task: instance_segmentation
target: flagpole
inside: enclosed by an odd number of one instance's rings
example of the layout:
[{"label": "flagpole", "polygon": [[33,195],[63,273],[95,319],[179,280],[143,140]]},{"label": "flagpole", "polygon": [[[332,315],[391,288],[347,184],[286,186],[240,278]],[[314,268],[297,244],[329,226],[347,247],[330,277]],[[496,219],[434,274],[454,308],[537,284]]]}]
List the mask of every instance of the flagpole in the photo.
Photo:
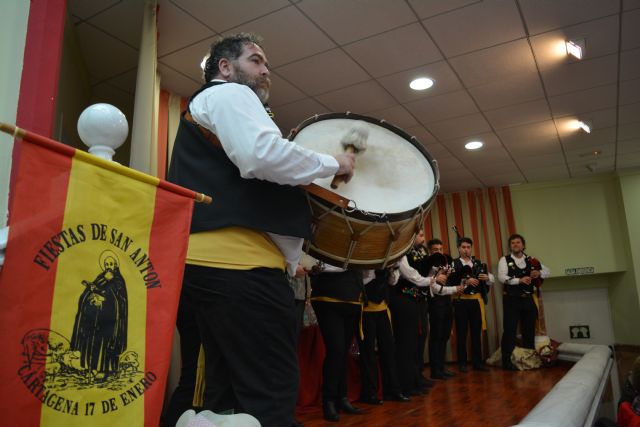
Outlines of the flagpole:
[{"label": "flagpole", "polygon": [[81,159],[96,166],[115,172],[146,183],[157,186],[171,192],[193,199],[197,202],[208,204],[212,204],[212,197],[204,194],[193,191],[158,178],[98,157],[66,145],[54,140],[18,127],[13,125],[0,122],[0,131],[11,135],[15,138],[19,138],[46,148],[67,156],[72,157],[76,156]]}]

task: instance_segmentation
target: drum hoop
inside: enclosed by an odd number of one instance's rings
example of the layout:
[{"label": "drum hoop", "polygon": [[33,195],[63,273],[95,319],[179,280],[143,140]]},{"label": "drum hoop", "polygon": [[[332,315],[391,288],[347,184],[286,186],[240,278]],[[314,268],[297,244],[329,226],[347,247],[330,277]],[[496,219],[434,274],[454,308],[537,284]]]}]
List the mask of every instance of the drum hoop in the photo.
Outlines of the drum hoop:
[{"label": "drum hoop", "polygon": [[[357,205],[353,209],[349,211],[350,216],[363,220],[370,221],[377,216],[379,223],[383,220],[391,222],[400,221],[414,216],[416,212],[429,206],[439,191],[439,170],[437,162],[415,136],[412,136],[403,130],[385,121],[347,111],[344,113],[339,113],[335,112],[331,113],[317,114],[308,118],[291,131],[287,138],[292,141],[295,141],[295,136],[304,128],[316,122],[333,119],[346,119],[361,120],[384,128],[404,139],[414,146],[427,160],[434,176],[434,187],[430,197],[424,202],[418,206],[407,211],[395,213],[371,212],[371,214],[357,209]],[[333,204],[317,197],[313,197],[313,199],[329,207],[333,206]]]}]

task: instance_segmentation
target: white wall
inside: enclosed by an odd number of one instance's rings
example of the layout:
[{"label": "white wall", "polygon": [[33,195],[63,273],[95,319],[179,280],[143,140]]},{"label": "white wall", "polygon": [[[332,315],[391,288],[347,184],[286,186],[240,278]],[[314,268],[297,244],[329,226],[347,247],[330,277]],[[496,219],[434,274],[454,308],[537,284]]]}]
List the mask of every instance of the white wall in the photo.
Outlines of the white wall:
[{"label": "white wall", "polygon": [[[585,344],[594,344],[611,345],[615,343],[609,298],[607,287],[592,289],[579,289],[567,291],[544,291],[544,307],[548,334],[551,338],[561,342],[571,342]],[[589,325],[591,339],[570,339],[569,325]]]},{"label": "white wall", "polygon": [[[0,62],[0,122],[15,124],[23,59],[30,1],[13,1],[3,2],[0,17]],[[0,227],[6,225],[7,217],[8,190],[11,165],[11,156],[13,144],[13,138],[3,133],[0,136]]]}]

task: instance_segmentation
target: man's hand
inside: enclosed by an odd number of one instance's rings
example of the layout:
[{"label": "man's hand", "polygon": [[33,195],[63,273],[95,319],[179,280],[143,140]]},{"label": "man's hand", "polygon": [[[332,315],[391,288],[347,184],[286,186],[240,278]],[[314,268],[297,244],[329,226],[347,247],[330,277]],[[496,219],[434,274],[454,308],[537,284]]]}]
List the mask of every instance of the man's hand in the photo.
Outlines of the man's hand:
[{"label": "man's hand", "polygon": [[526,276],[519,279],[519,283],[522,284],[530,285],[531,283],[532,278],[528,276]]},{"label": "man's hand", "polygon": [[530,274],[530,277],[534,279],[536,279],[540,277],[540,271],[538,270],[532,270]]},{"label": "man's hand", "polygon": [[478,276],[478,279],[481,281],[485,281],[489,280],[489,276],[488,275],[484,273],[480,273]]},{"label": "man's hand", "polygon": [[475,287],[479,285],[479,281],[477,279],[473,278],[470,278],[466,280],[466,284],[471,286]]},{"label": "man's hand", "polygon": [[446,274],[443,272],[439,272],[436,276],[436,282],[442,285],[445,285],[447,280],[447,274]]},{"label": "man's hand", "polygon": [[298,264],[296,269],[295,276],[295,277],[300,278],[305,276],[306,272],[306,271],[302,265]]},{"label": "man's hand", "polygon": [[456,286],[456,291],[459,295],[460,294],[464,291],[465,286],[463,285],[460,285]]},{"label": "man's hand", "polygon": [[339,165],[339,169],[336,173],[337,176],[343,176],[345,183],[349,182],[353,176],[355,164],[355,155],[352,153],[344,153],[333,156],[338,161]]}]

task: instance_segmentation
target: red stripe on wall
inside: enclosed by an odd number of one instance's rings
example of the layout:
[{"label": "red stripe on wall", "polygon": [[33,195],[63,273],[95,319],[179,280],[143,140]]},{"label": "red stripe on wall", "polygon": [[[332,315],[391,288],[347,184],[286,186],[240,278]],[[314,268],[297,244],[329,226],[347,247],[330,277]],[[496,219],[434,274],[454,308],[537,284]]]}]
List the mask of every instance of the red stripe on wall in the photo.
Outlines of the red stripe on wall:
[{"label": "red stripe on wall", "polygon": [[505,185],[502,189],[503,196],[506,213],[508,233],[513,235],[516,231],[515,222],[510,191],[510,187]]},{"label": "red stripe on wall", "polygon": [[[461,237],[465,236],[463,220],[462,212],[461,199],[460,193],[454,193],[452,196],[454,210],[454,214],[455,224]],[[457,241],[456,244],[457,247]]]},{"label": "red stripe on wall", "polygon": [[[57,265],[57,248],[51,239],[62,230],[72,158],[62,153],[49,151],[37,145],[20,141],[20,164],[14,163],[15,175],[15,195],[12,206],[9,239],[5,254],[5,264],[0,275],[0,341],[3,347],[3,361],[0,365],[0,400],[8,411],[3,411],[2,425],[22,425],[37,426],[40,422],[42,404],[21,380],[19,373],[25,374],[38,369],[30,369],[25,354],[38,353],[42,361],[46,360],[48,332],[50,325],[52,300],[55,285]],[[37,331],[43,340],[23,339],[28,331]],[[37,258],[46,268],[35,262]]]},{"label": "red stripe on wall", "polygon": [[171,350],[184,269],[189,231],[194,200],[157,188],[156,201],[149,245],[149,256],[162,287],[151,288],[147,289],[147,314],[146,327],[147,335],[145,363],[146,371],[151,371],[156,377],[152,387],[145,394],[145,426],[155,426],[159,425],[171,356]]},{"label": "red stripe on wall", "polygon": [[[17,126],[49,137],[53,136],[63,40],[66,12],[66,0],[31,0],[27,29],[16,121]],[[21,144],[14,144],[12,156],[12,164],[18,165],[21,153]],[[9,198],[13,198],[14,190],[15,168],[11,170]]]},{"label": "red stripe on wall", "polygon": [[450,247],[449,243],[447,222],[446,207],[446,203],[444,195],[437,195],[437,205],[439,218],[440,238],[443,243],[443,249],[445,253],[450,253]]},{"label": "red stripe on wall", "polygon": [[428,241],[432,239],[433,238],[432,225],[432,218],[431,213],[430,213],[425,216],[424,224],[425,240]]},{"label": "red stripe on wall", "polygon": [[[492,260],[489,241],[488,230],[488,225],[485,207],[484,196],[481,190],[479,193],[479,201],[481,217],[481,221],[483,225],[483,237],[485,244],[485,254],[487,265],[492,266],[494,265]],[[495,294],[496,289],[495,285],[493,290],[490,294],[492,303],[490,304],[492,308],[494,328],[493,326],[494,336],[494,344],[496,348],[500,345],[499,334]]]},{"label": "red stripe on wall", "polygon": [[157,176],[162,179],[166,177],[167,163],[168,135],[168,111],[169,93],[161,89],[159,99],[158,124],[157,162],[158,160],[157,171]]},{"label": "red stripe on wall", "polygon": [[494,228],[494,232],[497,246],[498,254],[504,254],[503,250],[502,241],[500,230],[500,224],[499,220],[498,207],[495,188],[489,188],[489,197],[491,212]]},{"label": "red stripe on wall", "polygon": [[[475,195],[475,191],[468,191],[467,194],[467,199],[470,216],[471,224],[471,228],[472,238],[474,242],[474,252],[480,259],[481,257],[480,252],[478,228],[478,218],[476,206]],[[483,222],[483,228],[485,226]],[[485,241],[485,247],[487,242]]]}]

